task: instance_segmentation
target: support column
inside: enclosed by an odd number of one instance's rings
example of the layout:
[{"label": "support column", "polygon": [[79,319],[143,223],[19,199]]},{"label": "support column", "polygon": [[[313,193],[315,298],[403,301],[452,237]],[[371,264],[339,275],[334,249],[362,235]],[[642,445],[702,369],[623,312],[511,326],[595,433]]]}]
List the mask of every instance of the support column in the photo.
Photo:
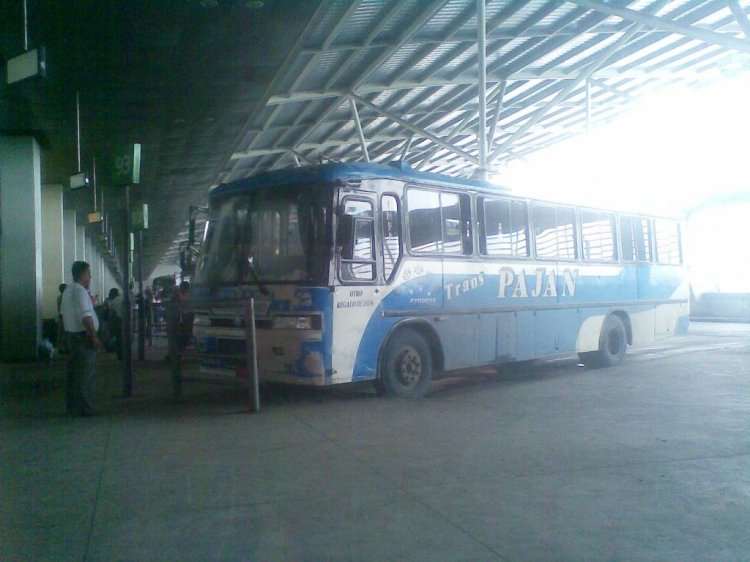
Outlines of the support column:
[{"label": "support column", "polygon": [[75,260],[80,261],[86,261],[86,237],[85,235],[86,227],[85,223],[77,223],[76,235],[76,239]]},{"label": "support column", "polygon": [[4,361],[31,360],[37,358],[37,347],[41,339],[42,261],[41,246],[41,190],[40,151],[37,141],[31,137],[14,137],[0,136],[0,352]]},{"label": "support column", "polygon": [[[87,235],[85,238],[85,257],[83,260],[90,264],[89,265],[93,276],[95,269],[93,261],[94,260],[93,247],[93,242],[91,238]],[[96,292],[93,290],[93,286],[90,286],[89,291],[92,295]]]},{"label": "support column", "polygon": [[477,26],[478,74],[479,78],[478,89],[478,100],[479,104],[477,142],[478,140],[478,169],[480,178],[486,180],[487,170],[487,144],[486,121],[486,19],[485,0],[477,0]]},{"label": "support column", "polygon": [[74,261],[76,261],[76,239],[77,235],[76,210],[63,210],[63,282],[68,283],[72,279],[71,272],[71,268]]},{"label": "support column", "polygon": [[59,284],[65,281],[63,258],[63,242],[64,238],[63,225],[63,194],[61,185],[43,185],[42,190],[41,223],[43,243],[41,248],[42,252],[42,319],[57,318],[57,298]]}]

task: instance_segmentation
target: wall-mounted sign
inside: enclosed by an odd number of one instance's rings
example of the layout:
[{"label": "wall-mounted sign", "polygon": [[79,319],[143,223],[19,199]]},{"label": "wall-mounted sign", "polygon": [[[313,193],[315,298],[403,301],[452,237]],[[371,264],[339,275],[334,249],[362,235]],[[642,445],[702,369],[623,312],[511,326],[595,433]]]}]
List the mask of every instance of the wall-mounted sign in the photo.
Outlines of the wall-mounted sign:
[{"label": "wall-mounted sign", "polygon": [[7,84],[11,84],[38,75],[42,77],[46,75],[46,70],[45,51],[43,46],[39,48],[30,50],[7,61]]},{"label": "wall-mounted sign", "polygon": [[77,189],[89,186],[89,178],[87,172],[81,172],[70,176],[70,189]]},{"label": "wall-mounted sign", "polygon": [[137,207],[132,211],[131,218],[132,227],[134,231],[144,230],[148,230],[148,205],[144,203],[141,207]]},{"label": "wall-mounted sign", "polygon": [[141,149],[141,145],[136,143],[124,146],[117,149],[113,156],[113,185],[118,186],[122,186],[140,183]]}]

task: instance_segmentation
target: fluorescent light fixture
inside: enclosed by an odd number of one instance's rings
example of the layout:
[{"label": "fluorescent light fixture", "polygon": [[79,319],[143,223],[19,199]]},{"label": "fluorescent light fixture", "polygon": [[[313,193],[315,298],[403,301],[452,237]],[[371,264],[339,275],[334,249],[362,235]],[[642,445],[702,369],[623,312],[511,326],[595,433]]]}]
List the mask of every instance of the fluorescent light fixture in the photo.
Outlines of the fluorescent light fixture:
[{"label": "fluorescent light fixture", "polygon": [[7,61],[7,83],[11,84],[37,75],[46,76],[46,65],[44,47],[37,49],[32,49]]}]

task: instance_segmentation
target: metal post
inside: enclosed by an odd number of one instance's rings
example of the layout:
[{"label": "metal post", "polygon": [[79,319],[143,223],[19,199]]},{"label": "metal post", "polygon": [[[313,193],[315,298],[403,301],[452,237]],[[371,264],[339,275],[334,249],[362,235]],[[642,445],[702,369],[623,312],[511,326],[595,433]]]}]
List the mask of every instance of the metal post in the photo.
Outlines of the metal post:
[{"label": "metal post", "polygon": [[402,150],[400,160],[404,161],[408,152],[410,148],[414,137],[412,134],[406,141]]},{"label": "metal post", "polygon": [[477,51],[478,49],[479,99],[478,132],[479,162],[479,169],[480,173],[486,172],[487,162],[487,144],[486,121],[486,27],[485,0],[477,0],[477,30],[478,40]]},{"label": "metal post", "polygon": [[591,81],[587,79],[586,84],[586,132],[589,133],[591,129],[591,105],[592,101],[591,96]]},{"label": "metal post", "polygon": [[[98,187],[97,183],[96,166],[96,160],[94,156],[92,159],[92,180],[94,199],[94,211],[97,211],[97,195]],[[101,202],[101,207],[102,217],[103,221],[105,221],[104,210],[104,197],[102,193]],[[79,174],[80,172],[80,140],[79,142]],[[103,223],[106,228],[106,222]],[[106,230],[104,234],[107,234]]]},{"label": "metal post", "polygon": [[178,302],[173,301],[167,303],[166,310],[166,315],[168,346],[168,355],[172,379],[173,397],[174,400],[180,400],[182,393],[181,359],[179,346],[180,330],[179,322],[180,312],[178,307],[181,306]]},{"label": "metal post", "polygon": [[418,136],[430,140],[436,144],[441,146],[460,156],[469,162],[478,165],[478,160],[474,156],[458,147],[450,144],[444,141],[439,137],[422,128],[418,127],[399,117],[393,113],[374,104],[364,98],[353,93],[349,93],[349,96],[362,105],[377,112],[400,125]]},{"label": "metal post", "polygon": [[81,137],[80,114],[80,92],[76,91],[76,129],[77,151],[77,172],[80,173],[81,171]]},{"label": "metal post", "polygon": [[250,412],[255,413],[260,411],[258,366],[257,359],[257,347],[255,323],[255,318],[254,297],[245,302],[245,323],[246,345],[246,364],[248,372],[248,385]]},{"label": "metal post", "polygon": [[504,97],[507,85],[507,80],[502,80],[500,84],[500,89],[497,97],[496,106],[491,125],[488,142],[488,146],[491,148],[494,144],[496,134],[496,130],[504,100]]},{"label": "metal post", "polygon": [[367,148],[366,142],[360,120],[355,100],[350,97],[349,99],[352,112],[355,123],[356,129],[359,137],[360,143],[366,162],[370,162],[369,154]]},{"label": "metal post", "polygon": [[[23,4],[24,22],[24,51],[28,51],[28,19],[27,0],[24,0]],[[79,171],[80,173],[80,168]]]},{"label": "metal post", "polygon": [[146,299],[143,287],[143,231],[138,231],[138,267],[139,289],[140,298],[138,324],[138,359],[142,362],[145,358],[145,321]]},{"label": "metal post", "polygon": [[123,290],[124,293],[123,304],[124,309],[123,318],[123,397],[128,398],[132,397],[132,331],[131,324],[132,310],[130,296],[130,278],[129,273],[130,269],[129,265],[130,257],[130,226],[131,222],[130,213],[130,185],[125,185],[125,214],[126,212],[124,241],[125,246],[124,259],[124,271],[123,275],[124,279]]}]

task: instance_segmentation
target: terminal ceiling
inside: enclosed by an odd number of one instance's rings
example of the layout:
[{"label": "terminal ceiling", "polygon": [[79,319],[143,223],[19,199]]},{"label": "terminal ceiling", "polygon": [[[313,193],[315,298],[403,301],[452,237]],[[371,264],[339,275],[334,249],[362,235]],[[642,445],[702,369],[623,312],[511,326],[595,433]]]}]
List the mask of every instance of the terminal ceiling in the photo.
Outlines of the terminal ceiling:
[{"label": "terminal ceiling", "polygon": [[[185,239],[189,205],[204,205],[210,187],[270,169],[329,161],[386,161],[403,159],[416,169],[469,177],[585,131],[588,125],[611,121],[646,93],[668,85],[698,86],[750,68],[750,0],[557,0],[264,0],[177,0],[116,2],[27,0],[29,47],[46,46],[48,77],[0,87],[0,116],[3,130],[34,130],[43,142],[43,183],[65,183],[78,166],[76,121],[80,123],[81,168],[92,170],[94,157],[101,162],[118,145],[136,141],[143,146],[142,183],[133,189],[133,201],[150,203],[150,229],[145,236],[145,272],[162,263],[176,263],[178,242]],[[2,10],[1,54],[7,59],[24,51],[23,0],[9,0]],[[107,186],[107,179],[100,176],[97,202],[116,224],[122,208],[122,190]],[[93,191],[66,192],[65,204],[87,214],[93,208]],[[75,118],[77,92],[81,119]]]}]

